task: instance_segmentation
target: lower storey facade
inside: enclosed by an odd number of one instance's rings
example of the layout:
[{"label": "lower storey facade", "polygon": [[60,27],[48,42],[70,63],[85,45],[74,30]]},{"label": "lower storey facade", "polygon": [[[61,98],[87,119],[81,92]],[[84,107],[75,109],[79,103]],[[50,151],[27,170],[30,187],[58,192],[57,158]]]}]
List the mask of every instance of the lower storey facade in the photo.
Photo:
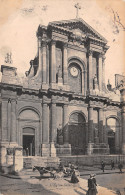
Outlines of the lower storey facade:
[{"label": "lower storey facade", "polygon": [[1,112],[1,124],[0,135],[1,143],[6,142],[6,147],[15,144],[22,147],[24,156],[47,156],[76,155],[109,154],[116,154],[121,153],[122,147],[122,136],[121,115],[120,104],[116,102],[106,102],[105,98],[91,96],[85,97],[72,94],[66,94],[62,92],[58,91],[50,91],[45,93],[36,91],[22,91],[13,88],[11,89],[2,89]]}]

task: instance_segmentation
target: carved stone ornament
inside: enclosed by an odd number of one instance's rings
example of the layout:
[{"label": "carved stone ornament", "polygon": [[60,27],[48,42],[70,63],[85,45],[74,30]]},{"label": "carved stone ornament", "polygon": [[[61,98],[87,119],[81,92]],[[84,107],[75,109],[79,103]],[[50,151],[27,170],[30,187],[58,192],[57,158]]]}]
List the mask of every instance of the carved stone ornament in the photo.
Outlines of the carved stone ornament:
[{"label": "carved stone ornament", "polygon": [[78,46],[82,44],[82,31],[78,30],[80,29],[76,29],[74,30],[73,31],[73,35],[72,36],[73,40],[73,44]]}]

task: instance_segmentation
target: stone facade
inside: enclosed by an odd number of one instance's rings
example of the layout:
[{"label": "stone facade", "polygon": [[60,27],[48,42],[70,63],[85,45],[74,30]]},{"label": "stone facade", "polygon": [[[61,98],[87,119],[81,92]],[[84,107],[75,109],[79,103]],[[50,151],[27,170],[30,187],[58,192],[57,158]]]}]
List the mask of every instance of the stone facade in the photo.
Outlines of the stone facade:
[{"label": "stone facade", "polygon": [[[1,101],[0,108],[0,136],[1,144],[5,142],[9,144],[14,143],[23,147],[23,155],[50,157],[73,155],[85,155],[117,153],[125,152],[125,141],[124,137],[125,132],[124,123],[125,119],[124,114],[124,103],[120,101],[120,94],[115,93],[115,90],[110,88],[110,92],[106,87],[105,82],[105,55],[108,48],[106,39],[103,37],[90,26],[81,19],[75,19],[66,21],[52,22],[45,26],[40,25],[37,32],[38,44],[38,53],[34,60],[30,61],[30,69],[26,73],[26,78],[21,80],[18,76],[14,67],[6,65],[1,65],[2,79],[0,86]],[[111,119],[115,121],[112,126],[107,122]],[[4,148],[7,148],[6,143]]]}]

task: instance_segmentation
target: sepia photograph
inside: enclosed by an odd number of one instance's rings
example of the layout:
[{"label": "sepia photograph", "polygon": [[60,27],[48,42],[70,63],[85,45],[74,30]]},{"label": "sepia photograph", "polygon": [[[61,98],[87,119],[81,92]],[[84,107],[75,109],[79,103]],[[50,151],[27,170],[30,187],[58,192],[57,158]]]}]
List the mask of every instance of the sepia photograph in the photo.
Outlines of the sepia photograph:
[{"label": "sepia photograph", "polygon": [[125,195],[125,0],[0,0],[0,195]]}]

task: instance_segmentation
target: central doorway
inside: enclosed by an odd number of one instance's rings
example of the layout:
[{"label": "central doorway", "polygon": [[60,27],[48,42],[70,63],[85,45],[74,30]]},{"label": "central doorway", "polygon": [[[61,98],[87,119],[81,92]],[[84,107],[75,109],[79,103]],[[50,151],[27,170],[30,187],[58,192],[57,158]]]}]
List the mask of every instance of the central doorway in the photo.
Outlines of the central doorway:
[{"label": "central doorway", "polygon": [[23,131],[23,155],[26,156],[35,156],[35,130],[31,128],[24,128]]},{"label": "central doorway", "polygon": [[74,113],[70,116],[68,128],[69,132],[69,142],[71,145],[71,151],[72,155],[81,155],[85,154],[86,146],[86,124],[84,116],[80,113]]}]

